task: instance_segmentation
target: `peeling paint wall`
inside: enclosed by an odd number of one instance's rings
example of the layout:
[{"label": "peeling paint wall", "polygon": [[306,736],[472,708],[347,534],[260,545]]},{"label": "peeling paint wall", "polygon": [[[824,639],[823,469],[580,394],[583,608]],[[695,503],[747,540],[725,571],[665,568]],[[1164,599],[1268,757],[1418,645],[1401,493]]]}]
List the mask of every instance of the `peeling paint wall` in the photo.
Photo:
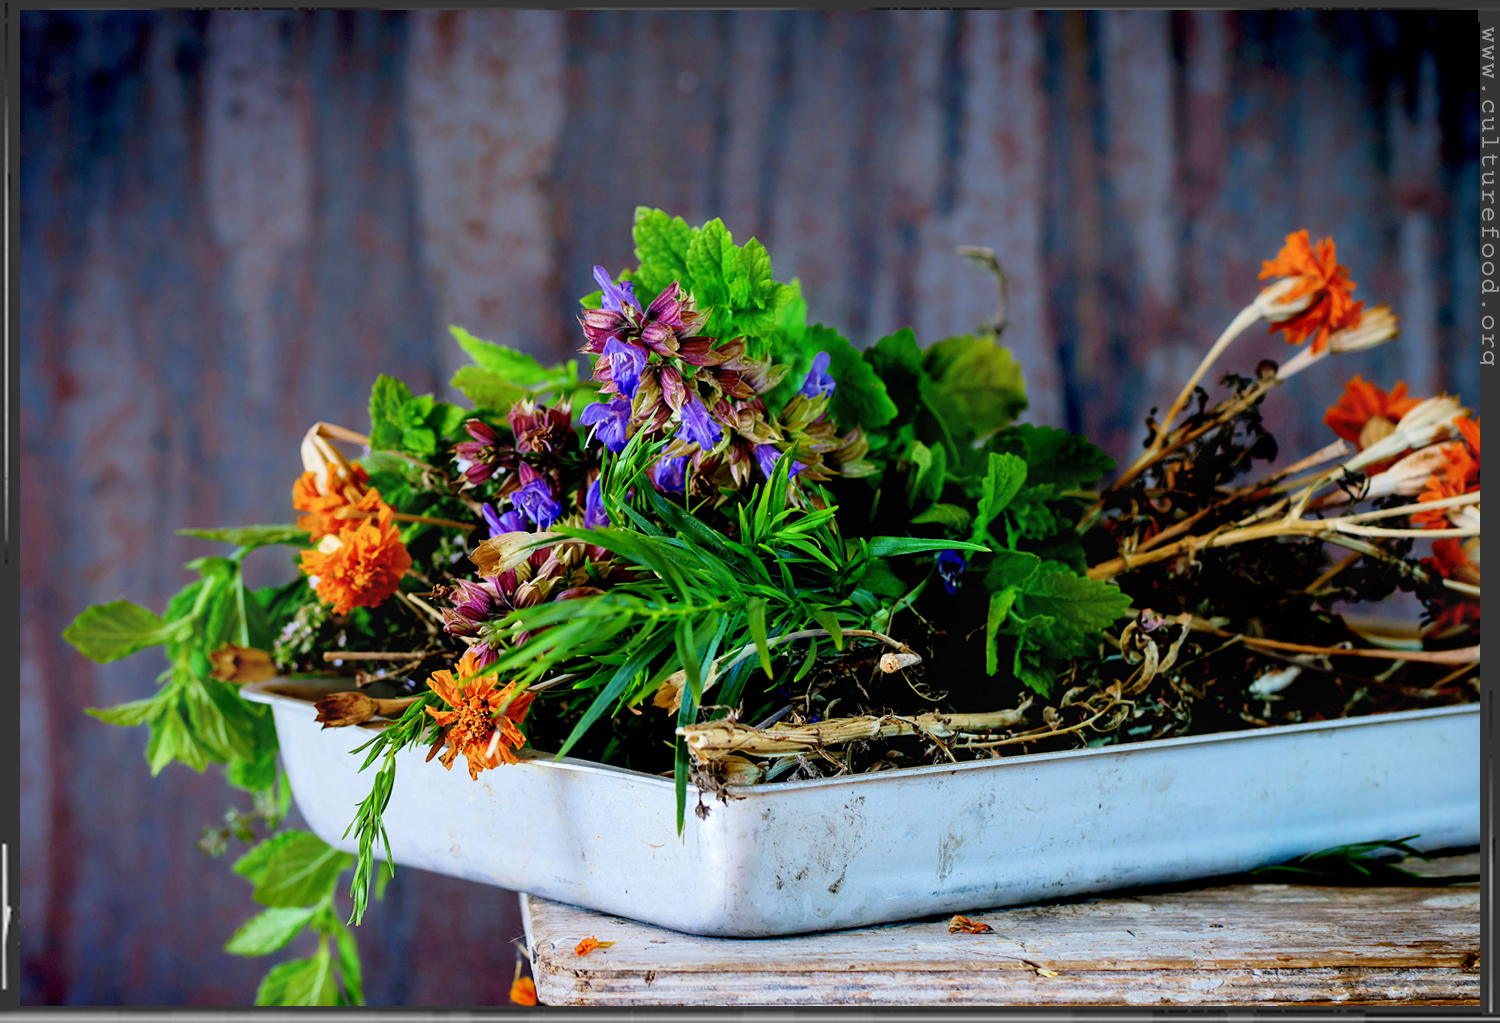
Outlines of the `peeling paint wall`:
[{"label": "peeling paint wall", "polygon": [[[174,767],[149,778],[142,732],[106,727],[80,711],[149,694],[159,667],[150,653],[104,667],[82,660],[58,635],[82,606],[124,597],[157,608],[188,578],[179,566],[213,545],[173,534],[176,527],[286,521],[300,435],[316,419],[363,425],[369,385],[377,371],[441,392],[460,360],[448,323],[553,359],[577,346],[571,310],[594,265],[627,266],[633,206],[658,205],[697,223],[721,215],[739,238],[762,238],[782,279],[801,278],[812,316],[864,344],[909,323],[925,341],[972,328],[994,308],[990,284],[950,252],[956,243],[993,246],[1010,273],[1010,344],[1025,365],[1034,421],[1085,431],[1119,458],[1139,443],[1146,408],[1165,403],[1211,339],[1254,292],[1257,267],[1297,227],[1335,236],[1363,298],[1395,306],[1407,339],[1297,380],[1267,402],[1285,449],[1321,444],[1321,413],[1348,374],[1477,397],[1475,253],[1458,247],[1458,226],[1477,217],[1477,93],[1454,52],[1472,14],[936,11],[868,12],[24,12],[21,27],[22,647],[22,999],[34,1004],[246,1002],[266,964],[217,951],[252,908],[247,887],[193,844],[236,798],[217,776]],[[512,894],[407,871],[360,931],[371,1001],[396,1004],[503,1003],[519,924]],[[246,566],[256,585],[282,581],[291,568],[283,553],[260,552]],[[1277,338],[1246,339],[1229,369],[1285,353]]]}]

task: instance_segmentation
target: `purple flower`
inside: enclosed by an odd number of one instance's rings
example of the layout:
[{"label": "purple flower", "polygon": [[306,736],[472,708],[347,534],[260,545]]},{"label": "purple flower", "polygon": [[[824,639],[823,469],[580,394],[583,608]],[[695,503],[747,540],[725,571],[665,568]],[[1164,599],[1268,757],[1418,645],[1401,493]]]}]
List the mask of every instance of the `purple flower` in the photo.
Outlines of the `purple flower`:
[{"label": "purple flower", "polygon": [[513,509],[498,515],[492,505],[485,502],[481,507],[484,518],[490,530],[490,538],[494,538],[508,532],[526,531],[527,527],[525,522],[519,513]]},{"label": "purple flower", "polygon": [[700,400],[690,395],[681,407],[682,424],[677,436],[697,444],[704,451],[711,451],[722,437],[722,428],[713,420]]},{"label": "purple flower", "polygon": [[610,520],[603,506],[601,496],[601,481],[596,478],[589,487],[586,494],[586,504],[584,518],[584,529],[592,529],[610,526]]},{"label": "purple flower", "polygon": [[547,528],[561,515],[561,507],[552,495],[550,487],[544,478],[537,478],[526,484],[511,496],[512,503],[542,530]]},{"label": "purple flower", "polygon": [[578,419],[581,424],[595,427],[595,435],[611,452],[618,452],[624,449],[628,441],[628,426],[631,415],[631,401],[622,397],[615,397],[607,405],[601,402],[586,407]]},{"label": "purple flower", "polygon": [[948,594],[954,594],[960,583],[960,576],[966,568],[966,559],[955,550],[943,550],[938,554],[937,561],[938,573]]},{"label": "purple flower", "polygon": [[[754,453],[759,463],[762,472],[768,480],[772,478],[777,463],[782,453],[773,445],[768,443],[755,446]],[[789,478],[794,477],[807,467],[799,461],[793,460],[790,467]]]},{"label": "purple flower", "polygon": [[606,341],[602,355],[610,360],[610,370],[611,378],[620,392],[627,398],[633,400],[639,385],[641,373],[647,363],[647,354],[643,349],[611,337]]},{"label": "purple flower", "polygon": [[829,352],[820,352],[815,357],[810,370],[799,393],[805,397],[814,398],[833,393],[836,385],[834,381],[827,371],[831,358]]},{"label": "purple flower", "polygon": [[602,294],[602,307],[607,310],[620,311],[627,305],[633,307],[638,314],[643,309],[633,291],[633,282],[621,281],[618,285],[613,281],[604,266],[594,266],[593,271],[594,278],[601,288]]},{"label": "purple flower", "polygon": [[663,459],[658,462],[652,472],[652,478],[658,489],[671,493],[685,493],[686,485],[686,470],[687,456]]}]

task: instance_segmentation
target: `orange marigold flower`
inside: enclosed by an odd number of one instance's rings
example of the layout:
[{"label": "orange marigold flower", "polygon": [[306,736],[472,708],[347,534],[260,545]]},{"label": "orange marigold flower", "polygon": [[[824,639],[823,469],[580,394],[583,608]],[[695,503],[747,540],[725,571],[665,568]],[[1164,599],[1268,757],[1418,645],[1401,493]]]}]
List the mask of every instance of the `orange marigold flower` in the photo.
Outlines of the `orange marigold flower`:
[{"label": "orange marigold flower", "polygon": [[1474,470],[1478,471],[1481,450],[1480,437],[1480,423],[1479,419],[1471,420],[1463,415],[1454,420],[1454,425],[1459,429],[1464,441],[1473,454]]},{"label": "orange marigold flower", "polygon": [[1442,538],[1432,542],[1432,558],[1423,559],[1423,563],[1445,578],[1469,581],[1468,577],[1473,571],[1473,566],[1461,540],[1457,538]]},{"label": "orange marigold flower", "polygon": [[513,981],[509,995],[510,1001],[514,1004],[524,1006],[537,1006],[537,995],[534,981],[529,977],[521,977]]},{"label": "orange marigold flower", "polygon": [[[457,678],[448,670],[435,671],[428,679],[428,685],[451,709],[441,711],[429,706],[425,709],[445,730],[429,755],[429,761],[445,741],[448,746],[439,761],[449,770],[460,751],[465,755],[471,778],[476,779],[481,771],[506,763],[518,762],[512,751],[526,742],[520,726],[535,695],[529,692],[515,693],[517,683],[512,682],[500,689],[496,688],[497,675],[491,674],[469,682],[482,667],[472,649],[465,653],[456,667]],[[505,711],[496,717],[502,706]]]},{"label": "orange marigold flower", "polygon": [[[1477,487],[1479,476],[1479,463],[1470,455],[1464,443],[1452,443],[1444,445],[1445,463],[1442,469],[1429,478],[1426,488],[1418,495],[1418,502],[1425,503],[1462,495]],[[1412,517],[1413,523],[1425,529],[1440,529],[1449,527],[1448,509],[1435,509],[1416,513]]]},{"label": "orange marigold flower", "polygon": [[358,502],[367,496],[364,485],[369,479],[367,471],[357,464],[353,465],[354,480],[345,480],[339,466],[332,462],[325,467],[325,478],[320,480],[316,472],[304,471],[294,484],[293,503],[295,509],[310,514],[298,517],[298,526],[309,531],[314,542],[329,534],[336,534],[345,521],[337,515],[340,510]]},{"label": "orange marigold flower", "polygon": [[1313,247],[1306,229],[1287,235],[1285,245],[1274,260],[1264,262],[1259,278],[1263,280],[1270,277],[1301,278],[1282,298],[1283,303],[1311,294],[1311,300],[1304,310],[1270,326],[1271,331],[1282,331],[1287,343],[1300,344],[1311,336],[1313,352],[1321,352],[1327,344],[1329,336],[1336,331],[1360,326],[1363,302],[1353,302],[1351,293],[1358,286],[1349,279],[1348,269],[1337,263],[1335,245],[1331,237],[1322,240]]},{"label": "orange marigold flower", "polygon": [[316,581],[316,592],[323,602],[332,605],[335,613],[346,614],[356,606],[376,607],[395,592],[402,576],[412,565],[412,560],[392,520],[392,510],[380,500],[378,490],[371,489],[356,507],[377,512],[376,517],[342,522],[337,533],[326,534],[317,547],[301,553],[300,568]]},{"label": "orange marigold flower", "polygon": [[1324,421],[1338,436],[1362,449],[1393,432],[1396,424],[1408,412],[1420,403],[1420,399],[1407,397],[1407,384],[1399,381],[1389,393],[1356,375],[1346,383],[1344,391],[1338,402],[1327,410]]}]

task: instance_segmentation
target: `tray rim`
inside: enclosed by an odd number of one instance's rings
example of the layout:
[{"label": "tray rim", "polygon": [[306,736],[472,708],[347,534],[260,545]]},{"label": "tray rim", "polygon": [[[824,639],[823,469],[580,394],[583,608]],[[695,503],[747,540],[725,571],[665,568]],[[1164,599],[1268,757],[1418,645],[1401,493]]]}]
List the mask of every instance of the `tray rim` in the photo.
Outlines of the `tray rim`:
[{"label": "tray rim", "polygon": [[[1470,715],[1478,717],[1483,704],[1476,701],[1448,706],[1361,716],[1152,740],[1113,746],[1016,755],[996,760],[978,760],[949,764],[935,764],[841,777],[819,778],[765,784],[728,786],[728,791],[740,798],[765,798],[788,792],[925,777],[977,770],[1021,767],[1058,760],[1074,760],[1095,757],[1113,757],[1162,749],[1274,738],[1294,734]],[[555,760],[554,755],[527,747],[520,752],[523,763],[539,767],[590,773],[625,775],[670,791],[675,788],[672,778],[566,756]],[[290,682],[334,692],[349,690],[312,679],[291,679],[279,677],[264,682],[248,683],[241,687],[241,694],[251,702],[311,711],[314,701],[276,691]]]}]

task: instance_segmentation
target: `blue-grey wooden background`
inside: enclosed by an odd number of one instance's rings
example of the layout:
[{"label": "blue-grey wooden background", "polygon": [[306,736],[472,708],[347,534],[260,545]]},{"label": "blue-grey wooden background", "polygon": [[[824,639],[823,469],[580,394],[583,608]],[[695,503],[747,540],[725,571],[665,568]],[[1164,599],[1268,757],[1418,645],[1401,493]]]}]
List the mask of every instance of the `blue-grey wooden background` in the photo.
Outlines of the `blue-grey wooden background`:
[{"label": "blue-grey wooden background", "polygon": [[[1294,228],[1334,235],[1364,299],[1389,301],[1403,318],[1403,342],[1299,379],[1267,404],[1285,448],[1322,444],[1321,413],[1350,372],[1476,396],[1477,256],[1458,225],[1477,223],[1477,92],[1469,58],[1473,13],[596,12],[160,12],[23,13],[21,24],[22,651],[22,984],[26,1003],[234,1003],[246,1001],[267,964],[218,951],[251,907],[246,884],[193,849],[201,830],[240,798],[219,777],[174,766],[152,780],[142,757],[146,735],[85,718],[81,708],[147,696],[161,667],[157,652],[98,668],[60,641],[59,632],[84,605],[124,597],[159,609],[209,543],[173,536],[177,526],[287,522],[299,435],[318,418],[364,428],[367,389],[378,371],[439,392],[461,359],[445,324],[554,358],[578,345],[572,310],[594,264],[627,265],[632,208],[650,203],[699,222],[714,216],[768,244],[780,278],[801,277],[812,315],[862,344],[909,323],[925,341],[971,328],[993,305],[989,284],[950,253],[955,243],[993,246],[1011,274],[1011,344],[1026,365],[1034,421],[1086,431],[1118,457],[1138,445],[1145,408],[1166,401],[1213,335],[1256,290],[1255,272]],[[503,1003],[519,928],[513,894],[407,871],[360,932],[372,1002],[422,1004]],[[248,568],[260,585],[288,577],[286,555],[262,551]],[[1280,340],[1256,337],[1227,366],[1283,354]]]}]

